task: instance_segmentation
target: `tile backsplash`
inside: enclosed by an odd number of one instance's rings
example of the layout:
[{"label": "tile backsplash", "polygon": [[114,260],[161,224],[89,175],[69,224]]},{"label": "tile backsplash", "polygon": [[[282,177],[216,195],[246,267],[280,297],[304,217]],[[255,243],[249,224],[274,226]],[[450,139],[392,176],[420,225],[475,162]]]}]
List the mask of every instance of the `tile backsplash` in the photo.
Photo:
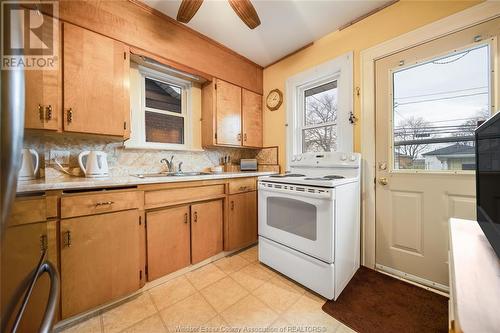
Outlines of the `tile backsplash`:
[{"label": "tile backsplash", "polygon": [[47,178],[64,178],[69,176],[60,171],[58,166],[50,160],[50,152],[56,150],[70,151],[69,165],[62,165],[74,175],[82,176],[78,163],[78,156],[82,150],[100,150],[107,153],[110,176],[125,176],[136,173],[147,173],[163,171],[164,167],[160,161],[163,158],[169,158],[173,154],[176,166],[181,160],[183,164],[182,169],[186,171],[207,171],[210,167],[221,164],[223,156],[229,155],[233,163],[238,164],[241,158],[256,158],[260,150],[232,148],[213,148],[200,151],[179,151],[157,150],[125,149],[122,141],[118,141],[112,138],[92,136],[79,134],[70,134],[27,132],[24,139],[24,148],[33,148],[40,154],[41,168],[40,176]]}]

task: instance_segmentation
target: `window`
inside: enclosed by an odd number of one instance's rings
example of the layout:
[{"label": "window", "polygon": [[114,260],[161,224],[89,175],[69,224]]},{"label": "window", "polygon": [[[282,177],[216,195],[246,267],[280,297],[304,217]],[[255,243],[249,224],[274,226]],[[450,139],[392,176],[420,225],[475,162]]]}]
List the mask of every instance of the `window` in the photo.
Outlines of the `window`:
[{"label": "window", "polygon": [[336,144],[337,98],[338,96],[337,81],[333,81],[304,91],[304,125],[302,128],[302,152],[323,151],[327,152],[336,150]]},{"label": "window", "polygon": [[474,131],[478,122],[490,117],[490,54],[488,44],[478,47],[454,52],[419,64],[396,70],[392,73],[393,89],[393,153],[394,169],[446,170],[475,170]]},{"label": "window", "polygon": [[287,80],[287,155],[288,161],[292,161],[295,155],[308,152],[353,151],[353,130],[349,118],[352,111],[352,53],[348,53],[333,60],[296,75]]},{"label": "window", "polygon": [[131,91],[132,99],[131,138],[126,143],[126,147],[130,148],[173,149],[181,149],[186,150],[190,149],[190,104],[191,86],[190,82],[165,73],[137,65],[137,74],[132,71],[131,80]]}]

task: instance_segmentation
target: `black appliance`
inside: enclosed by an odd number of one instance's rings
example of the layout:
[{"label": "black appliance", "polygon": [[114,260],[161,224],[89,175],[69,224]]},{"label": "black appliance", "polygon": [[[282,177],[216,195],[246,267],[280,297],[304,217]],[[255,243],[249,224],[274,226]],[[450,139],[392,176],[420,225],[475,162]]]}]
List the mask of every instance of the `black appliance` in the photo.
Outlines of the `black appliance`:
[{"label": "black appliance", "polygon": [[499,258],[500,258],[500,111],[478,127],[475,132],[476,160],[477,220],[488,240]]}]

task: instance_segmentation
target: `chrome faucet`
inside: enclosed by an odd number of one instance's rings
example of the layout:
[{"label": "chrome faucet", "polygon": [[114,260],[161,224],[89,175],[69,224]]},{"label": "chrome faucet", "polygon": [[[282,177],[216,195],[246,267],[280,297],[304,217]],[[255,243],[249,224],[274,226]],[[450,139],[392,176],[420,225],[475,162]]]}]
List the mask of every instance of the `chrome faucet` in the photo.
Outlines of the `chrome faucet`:
[{"label": "chrome faucet", "polygon": [[160,163],[165,163],[167,166],[169,172],[175,172],[173,162],[174,157],[173,154],[170,158],[170,160],[168,160],[165,158],[161,159]]}]

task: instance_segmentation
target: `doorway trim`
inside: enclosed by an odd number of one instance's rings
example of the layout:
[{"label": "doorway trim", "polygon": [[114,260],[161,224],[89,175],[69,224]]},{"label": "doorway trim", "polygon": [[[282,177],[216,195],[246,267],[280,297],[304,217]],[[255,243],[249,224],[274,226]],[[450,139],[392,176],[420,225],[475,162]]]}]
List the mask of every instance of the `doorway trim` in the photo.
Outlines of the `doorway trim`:
[{"label": "doorway trim", "polygon": [[[363,177],[362,175],[362,256],[361,261],[363,265],[374,269],[376,264],[375,253],[375,171],[376,166],[375,153],[375,61],[379,59],[401,51],[473,26],[500,16],[500,2],[494,1],[487,1],[409,32],[365,50],[360,53],[361,71],[361,146]],[[494,104],[498,105],[498,95]]]}]

